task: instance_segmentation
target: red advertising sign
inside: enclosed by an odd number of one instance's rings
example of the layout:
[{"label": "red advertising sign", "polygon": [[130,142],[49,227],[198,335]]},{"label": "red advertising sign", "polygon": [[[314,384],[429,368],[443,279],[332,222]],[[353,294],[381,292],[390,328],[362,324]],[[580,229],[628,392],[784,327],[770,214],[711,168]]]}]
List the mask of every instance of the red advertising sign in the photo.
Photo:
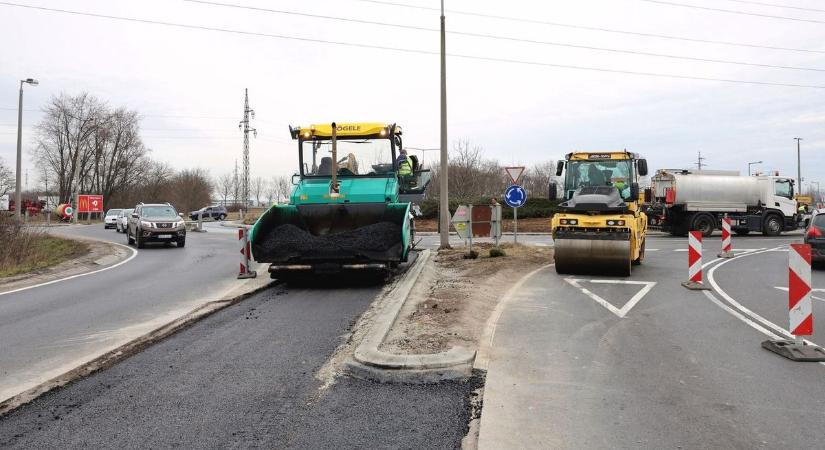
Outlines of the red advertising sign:
[{"label": "red advertising sign", "polygon": [[80,213],[103,212],[103,195],[78,195],[78,206],[77,211]]}]

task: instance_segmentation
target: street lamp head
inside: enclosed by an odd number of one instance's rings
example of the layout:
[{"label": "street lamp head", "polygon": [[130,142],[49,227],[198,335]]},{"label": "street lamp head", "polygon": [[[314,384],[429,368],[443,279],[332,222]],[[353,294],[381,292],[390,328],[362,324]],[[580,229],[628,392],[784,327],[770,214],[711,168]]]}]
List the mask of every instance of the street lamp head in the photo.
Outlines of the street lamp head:
[{"label": "street lamp head", "polygon": [[27,78],[24,82],[33,86],[35,86],[39,85],[39,84],[38,80],[31,78]]}]

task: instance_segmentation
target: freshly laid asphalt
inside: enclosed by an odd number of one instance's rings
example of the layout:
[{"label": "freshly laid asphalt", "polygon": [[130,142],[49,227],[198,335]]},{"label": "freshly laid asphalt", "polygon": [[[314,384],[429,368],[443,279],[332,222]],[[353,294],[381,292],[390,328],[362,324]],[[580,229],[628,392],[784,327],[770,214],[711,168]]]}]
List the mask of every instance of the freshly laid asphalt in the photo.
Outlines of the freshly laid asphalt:
[{"label": "freshly laid asphalt", "polygon": [[387,385],[340,376],[331,387],[324,389],[315,375],[346,337],[348,330],[373,301],[380,288],[368,285],[317,289],[318,284],[336,285],[333,280],[320,280],[311,287],[275,286],[216,314],[117,365],[44,396],[0,419],[0,447],[5,448],[229,448],[456,448],[467,431],[470,392],[476,387],[473,383],[445,383],[433,386]]},{"label": "freshly laid asphalt", "polygon": [[[220,299],[225,293],[240,283],[236,278],[238,268],[237,241],[231,228],[226,228],[206,233],[189,233],[185,248],[167,247],[155,244],[139,251],[133,259],[117,267],[90,275],[0,296],[0,401],[68,371],[77,366],[181,316],[207,301]],[[68,227],[53,227],[52,232],[64,235],[95,238],[126,245],[126,236],[98,225],[80,225]]]}]

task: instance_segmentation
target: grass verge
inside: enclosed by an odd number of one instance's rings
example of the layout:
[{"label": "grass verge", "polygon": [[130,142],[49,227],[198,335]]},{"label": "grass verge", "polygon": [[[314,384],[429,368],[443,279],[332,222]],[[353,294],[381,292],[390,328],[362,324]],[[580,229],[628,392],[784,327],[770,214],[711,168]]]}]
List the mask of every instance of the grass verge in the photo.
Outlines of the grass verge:
[{"label": "grass verge", "polygon": [[77,241],[51,236],[34,228],[22,227],[12,221],[1,221],[0,226],[0,254],[0,279],[46,268],[85,254],[89,251],[88,245]]}]

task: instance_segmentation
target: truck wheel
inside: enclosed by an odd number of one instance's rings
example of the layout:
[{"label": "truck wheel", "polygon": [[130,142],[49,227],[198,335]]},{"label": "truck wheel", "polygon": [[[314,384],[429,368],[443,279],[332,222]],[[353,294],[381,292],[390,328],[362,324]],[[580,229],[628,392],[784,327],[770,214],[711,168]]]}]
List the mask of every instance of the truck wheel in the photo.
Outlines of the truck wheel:
[{"label": "truck wheel", "polygon": [[711,236],[716,227],[716,221],[714,217],[708,214],[697,214],[693,219],[691,229],[696,231],[700,231],[705,238]]},{"label": "truck wheel", "polygon": [[784,228],[782,219],[778,216],[773,214],[768,216],[763,224],[763,234],[767,236],[779,236]]}]

